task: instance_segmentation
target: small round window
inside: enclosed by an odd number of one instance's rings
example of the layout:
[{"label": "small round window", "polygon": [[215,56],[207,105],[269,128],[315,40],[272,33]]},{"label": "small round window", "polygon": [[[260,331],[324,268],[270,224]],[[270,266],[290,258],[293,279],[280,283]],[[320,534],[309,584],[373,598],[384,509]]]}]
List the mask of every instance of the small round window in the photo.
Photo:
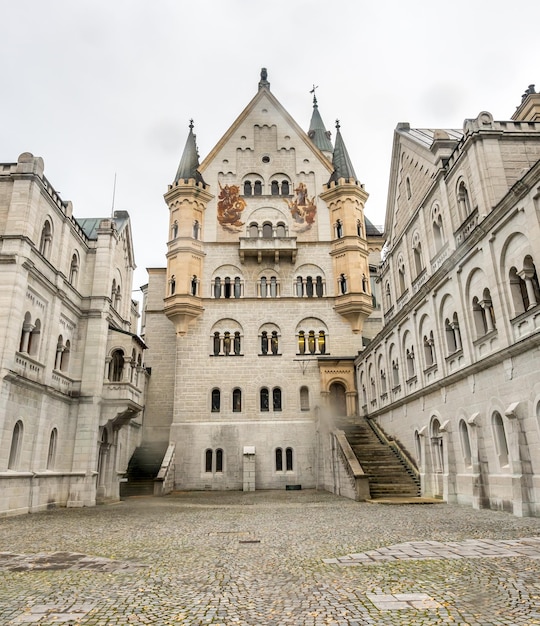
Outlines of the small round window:
[{"label": "small round window", "polygon": [[270,157],[266,155],[262,157],[262,162],[265,163],[265,164],[270,163]]}]

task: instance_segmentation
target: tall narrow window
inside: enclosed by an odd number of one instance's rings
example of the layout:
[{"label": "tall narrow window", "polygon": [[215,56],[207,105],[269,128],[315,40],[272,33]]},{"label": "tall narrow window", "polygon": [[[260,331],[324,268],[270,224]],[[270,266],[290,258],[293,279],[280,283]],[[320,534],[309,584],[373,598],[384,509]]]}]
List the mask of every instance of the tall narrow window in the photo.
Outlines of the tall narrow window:
[{"label": "tall narrow window", "polygon": [[240,277],[235,277],[234,282],[234,297],[237,299],[241,297],[241,281]]},{"label": "tall narrow window", "polygon": [[275,180],[271,182],[271,195],[279,195],[279,185],[278,181],[275,181]]},{"label": "tall narrow window", "polygon": [[313,280],[311,276],[307,276],[306,281],[306,293],[307,297],[311,298],[314,295]]},{"label": "tall narrow window", "polygon": [[44,257],[48,259],[50,255],[52,240],[52,230],[51,223],[47,219],[43,226],[41,234],[39,251]]},{"label": "tall narrow window", "polygon": [[69,282],[73,287],[77,287],[77,280],[78,276],[79,266],[78,258],[76,252],[72,256],[70,267],[69,276]]},{"label": "tall narrow window", "polygon": [[67,372],[69,367],[70,353],[71,344],[68,339],[65,344],[61,353],[60,360],[60,367],[59,369],[63,372]]},{"label": "tall narrow window", "polygon": [[193,238],[197,240],[199,239],[200,229],[200,225],[198,221],[199,220],[195,220],[193,224]]},{"label": "tall narrow window", "polygon": [[282,223],[278,223],[276,227],[276,236],[280,238],[282,238],[286,237],[286,228],[284,224]]},{"label": "tall narrow window", "polygon": [[235,331],[234,336],[234,354],[236,355],[240,355],[241,353],[241,338],[240,333],[239,331]]},{"label": "tall narrow window", "polygon": [[228,356],[231,352],[231,336],[230,332],[226,331],[224,334],[223,339],[223,352],[225,356]]},{"label": "tall narrow window", "polygon": [[223,471],[223,451],[220,447],[216,451],[216,467],[215,469],[216,473],[222,473]]},{"label": "tall narrow window", "polygon": [[270,297],[272,298],[276,298],[277,296],[277,278],[273,275],[270,280]]},{"label": "tall narrow window", "polygon": [[262,298],[266,298],[267,296],[267,280],[265,276],[262,276],[260,280],[260,294]]},{"label": "tall narrow window", "polygon": [[339,218],[336,222],[335,226],[336,238],[342,238],[343,236],[343,225],[341,220]]},{"label": "tall narrow window", "polygon": [[362,237],[363,235],[363,231],[362,224],[360,219],[358,219],[356,223],[357,231],[357,235],[358,237]]},{"label": "tall narrow window", "polygon": [[251,181],[247,180],[244,183],[244,195],[247,196],[251,196],[252,194],[252,185]]},{"label": "tall narrow window", "polygon": [[283,453],[282,448],[276,448],[275,453],[275,470],[280,472],[283,471]]},{"label": "tall narrow window", "polygon": [[287,447],[285,452],[286,460],[286,471],[293,471],[293,450],[291,447]]},{"label": "tall narrow window", "polygon": [[281,186],[281,195],[289,195],[290,191],[289,190],[289,183],[287,180],[283,180]]},{"label": "tall narrow window", "polygon": [[461,209],[462,217],[467,217],[471,212],[471,205],[468,192],[465,184],[463,181],[459,184],[458,191],[458,203]]},{"label": "tall narrow window", "polygon": [[214,297],[217,299],[221,298],[221,281],[220,277],[215,277],[214,282]]},{"label": "tall narrow window", "polygon": [[268,388],[264,387],[260,389],[260,411],[265,412],[269,411],[269,392]]},{"label": "tall narrow window", "polygon": [[41,332],[41,324],[40,319],[36,320],[33,328],[30,332],[29,336],[28,349],[28,354],[34,357],[38,355],[39,347]]},{"label": "tall narrow window", "polygon": [[298,340],[298,348],[299,354],[305,354],[306,347],[305,332],[303,331],[299,331]]},{"label": "tall narrow window", "polygon": [[213,336],[213,352],[214,356],[216,356],[220,354],[221,348],[221,343],[220,334],[219,332],[215,332]]},{"label": "tall narrow window", "polygon": [[254,195],[258,196],[262,195],[262,183],[260,180],[256,180],[254,184]]},{"label": "tall narrow window", "polygon": [[215,387],[212,391],[211,398],[211,411],[214,412],[220,412],[221,398],[220,389]]},{"label": "tall narrow window", "polygon": [[272,224],[268,223],[263,223],[262,235],[264,239],[269,239],[273,238],[273,229]]},{"label": "tall narrow window", "polygon": [[322,297],[323,295],[323,281],[321,276],[317,276],[316,281],[316,293],[317,297]]},{"label": "tall narrow window", "polygon": [[496,450],[498,456],[500,468],[508,465],[508,446],[503,421],[501,416],[498,412],[494,412],[492,419],[492,423],[494,435]]},{"label": "tall narrow window", "polygon": [[277,331],[272,331],[271,342],[271,351],[273,355],[277,355],[279,350],[279,340]]},{"label": "tall narrow window", "polygon": [[268,341],[268,335],[267,331],[262,331],[261,336],[261,353],[264,355],[268,354],[268,346],[269,348]]},{"label": "tall narrow window", "polygon": [[109,381],[114,382],[120,382],[123,380],[124,360],[124,352],[119,349],[113,352],[111,356],[111,360],[109,366]]},{"label": "tall narrow window", "polygon": [[326,331],[323,330],[319,331],[318,340],[318,345],[319,353],[321,354],[325,354],[326,352],[326,337],[325,332]]},{"label": "tall narrow window", "polygon": [[309,394],[309,390],[307,386],[302,386],[300,389],[300,407],[301,411],[307,411],[310,409]]},{"label": "tall narrow window", "polygon": [[8,469],[17,469],[19,464],[20,452],[22,444],[23,429],[23,425],[20,420],[16,422],[13,430],[12,435],[9,458],[8,463]]},{"label": "tall narrow window", "polygon": [[196,275],[193,275],[191,281],[191,295],[193,296],[197,296],[198,288],[198,279]]},{"label": "tall narrow window", "polygon": [[210,473],[212,472],[213,458],[213,450],[209,449],[207,449],[205,453],[205,472]]},{"label": "tall narrow window", "polygon": [[296,296],[299,297],[303,297],[304,292],[303,287],[303,280],[301,276],[296,277]]},{"label": "tall narrow window", "polygon": [[236,388],[233,391],[233,412],[241,412],[242,408],[242,394],[240,389]]},{"label": "tall narrow window", "polygon": [[173,295],[176,293],[176,282],[175,275],[172,275],[170,279],[170,294]]},{"label": "tall narrow window", "polygon": [[273,403],[273,410],[276,411],[281,411],[282,409],[282,394],[281,389],[276,387],[277,388],[274,388],[272,393]]},{"label": "tall narrow window", "polygon": [[467,424],[463,421],[465,420],[461,420],[459,426],[460,437],[463,457],[465,466],[469,468],[472,464],[471,448]]},{"label": "tall narrow window", "polygon": [[47,469],[51,470],[55,468],[56,460],[57,438],[57,429],[53,428],[50,435],[48,451],[47,460]]},{"label": "tall narrow window", "polygon": [[252,238],[258,238],[259,235],[258,226],[256,223],[252,223],[249,227],[249,237]]},{"label": "tall narrow window", "polygon": [[231,281],[230,277],[226,277],[225,279],[224,286],[224,296],[227,300],[231,298],[232,289],[231,291]]},{"label": "tall narrow window", "polygon": [[339,290],[340,294],[346,294],[347,292],[347,282],[345,274],[341,273],[343,274],[340,274],[339,283]]},{"label": "tall narrow window", "polygon": [[311,354],[315,354],[316,350],[315,331],[311,330],[308,335],[308,347],[309,351]]},{"label": "tall narrow window", "polygon": [[176,221],[172,224],[171,231],[171,238],[174,239],[178,236],[178,222]]}]

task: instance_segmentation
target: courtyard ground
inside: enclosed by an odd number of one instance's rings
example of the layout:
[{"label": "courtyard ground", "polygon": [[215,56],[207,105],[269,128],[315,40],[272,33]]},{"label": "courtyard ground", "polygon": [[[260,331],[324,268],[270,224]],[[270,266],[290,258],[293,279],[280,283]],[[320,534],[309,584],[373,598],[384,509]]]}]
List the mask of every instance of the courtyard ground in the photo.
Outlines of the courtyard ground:
[{"label": "courtyard ground", "polygon": [[398,625],[453,624],[475,626],[540,624],[540,519],[517,518],[505,513],[444,504],[388,505],[355,502],[323,492],[307,491],[177,493],[164,498],[132,498],[119,503],[86,509],[63,509],[0,520],[0,625],[67,624],[102,626],[203,624],[249,626]]}]

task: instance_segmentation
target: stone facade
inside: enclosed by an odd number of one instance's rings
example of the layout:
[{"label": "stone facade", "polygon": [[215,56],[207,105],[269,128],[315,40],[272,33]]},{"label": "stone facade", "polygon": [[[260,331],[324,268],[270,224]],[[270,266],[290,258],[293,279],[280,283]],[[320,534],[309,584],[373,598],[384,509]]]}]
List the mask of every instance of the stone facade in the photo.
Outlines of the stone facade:
[{"label": "stone facade", "polygon": [[540,196],[540,125],[536,113],[540,108],[540,95],[529,92],[511,121],[495,121],[487,111],[465,122],[462,130],[413,129],[401,123],[395,131],[386,226],[386,253],[379,272],[383,296],[384,328],[356,361],[361,412],[376,422],[407,449],[420,467],[423,494],[478,507],[500,508],[521,516],[540,514],[540,456],[539,451],[540,405],[540,287],[536,268],[540,262],[539,200]]},{"label": "stone facade", "polygon": [[138,316],[137,305],[131,299],[134,263],[129,216],[124,212],[116,212],[112,218],[77,220],[73,215],[71,203],[63,201],[45,177],[42,159],[24,152],[16,163],[0,164],[0,335],[4,338],[0,351],[0,515],[31,512],[55,506],[90,506],[99,501],[118,499],[119,483],[130,457],[140,438],[146,374],[143,365],[144,342],[135,334]]},{"label": "stone facade", "polygon": [[[177,175],[165,195],[170,215],[167,267],[149,269],[149,283],[144,289],[143,336],[149,347],[147,363],[151,369],[144,437],[146,442],[172,441],[175,445],[175,486],[180,489],[252,489],[284,488],[289,485],[313,488],[332,481],[330,465],[321,460],[330,454],[331,440],[322,418],[330,408],[341,415],[357,413],[353,358],[364,346],[362,329],[365,319],[369,337],[377,333],[381,320],[379,298],[372,316],[375,283],[369,279],[378,262],[383,236],[363,217],[367,193],[352,172],[332,162],[332,153],[309,137],[281,106],[263,79],[256,95],[200,165],[197,156],[194,136],[191,129]],[[255,450],[246,457],[245,449]]]}]

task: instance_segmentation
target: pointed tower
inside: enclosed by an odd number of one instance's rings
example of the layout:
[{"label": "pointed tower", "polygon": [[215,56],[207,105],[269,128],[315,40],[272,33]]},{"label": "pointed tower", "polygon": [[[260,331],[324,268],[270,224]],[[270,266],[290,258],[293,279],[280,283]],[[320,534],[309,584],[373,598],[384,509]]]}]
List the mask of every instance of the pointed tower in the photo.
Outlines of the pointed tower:
[{"label": "pointed tower", "polygon": [[193,132],[193,120],[191,120],[187,140],[174,181],[169,187],[164,197],[170,213],[167,259],[167,289],[164,310],[166,315],[174,323],[177,335],[185,335],[189,322],[203,312],[200,281],[203,273],[204,245],[201,240],[204,224],[204,213],[208,202],[213,198],[198,169],[199,160],[195,136]]},{"label": "pointed tower", "polygon": [[313,111],[309,129],[308,135],[315,145],[330,160],[332,159],[333,147],[330,139],[331,133],[327,131],[319,112],[315,91],[316,87],[314,85],[313,90]]},{"label": "pointed tower", "polygon": [[330,254],[333,259],[334,276],[337,282],[336,291],[335,310],[348,320],[354,333],[361,333],[364,321],[372,311],[372,301],[369,277],[368,250],[364,214],[364,209],[368,194],[358,180],[340,132],[339,121],[335,124],[337,131],[332,161],[334,170],[324,190],[319,196],[327,203],[334,232]]}]

